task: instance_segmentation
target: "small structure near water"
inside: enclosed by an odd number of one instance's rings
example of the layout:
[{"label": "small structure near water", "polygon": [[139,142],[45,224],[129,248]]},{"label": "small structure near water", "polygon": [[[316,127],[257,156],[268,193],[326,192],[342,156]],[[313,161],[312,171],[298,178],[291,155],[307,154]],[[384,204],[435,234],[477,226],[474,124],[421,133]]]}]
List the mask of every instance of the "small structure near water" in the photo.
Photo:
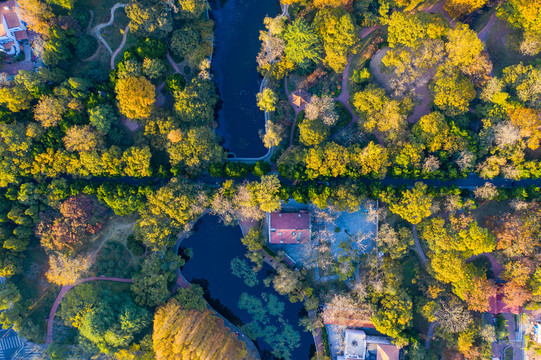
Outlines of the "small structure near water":
[{"label": "small structure near water", "polygon": [[310,101],[310,95],[307,91],[300,89],[296,90],[292,93],[292,103],[302,110],[303,110]]},{"label": "small structure near water", "polygon": [[399,350],[388,338],[379,336],[369,336],[362,330],[349,328],[345,330],[343,355],[338,355],[336,360],[365,360],[373,358],[375,354],[377,360],[399,360]]},{"label": "small structure near water", "polygon": [[291,244],[308,243],[311,238],[311,217],[309,212],[300,210],[301,211],[288,213],[284,212],[276,212],[267,214],[267,220],[269,231],[269,243],[274,244]]}]

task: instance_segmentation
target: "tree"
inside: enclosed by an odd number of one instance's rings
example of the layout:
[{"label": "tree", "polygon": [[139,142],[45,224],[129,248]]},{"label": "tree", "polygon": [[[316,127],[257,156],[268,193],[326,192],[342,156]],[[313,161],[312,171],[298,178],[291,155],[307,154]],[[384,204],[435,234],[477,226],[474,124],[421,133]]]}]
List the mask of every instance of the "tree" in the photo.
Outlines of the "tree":
[{"label": "tree", "polygon": [[458,17],[463,15],[468,14],[484,6],[487,2],[487,0],[446,0],[444,8],[447,10],[452,17]]},{"label": "tree", "polygon": [[247,351],[243,342],[225,326],[222,319],[212,314],[211,310],[200,311],[183,309],[177,301],[173,299],[157,309],[154,319],[153,342],[157,360],[169,360],[178,359],[195,360],[205,358],[217,358],[227,360],[242,359],[253,360],[252,355]]},{"label": "tree", "polygon": [[8,108],[12,112],[17,112],[31,108],[32,104],[33,97],[24,87],[20,86],[17,86],[9,88],[5,87],[0,88],[0,103]]},{"label": "tree", "polygon": [[13,305],[20,301],[21,295],[18,288],[15,284],[5,281],[0,285],[0,310],[4,311],[13,307]]},{"label": "tree", "polygon": [[394,213],[401,216],[405,220],[415,225],[422,221],[426,217],[430,216],[433,197],[427,193],[427,185],[422,183],[415,183],[415,186],[410,190],[402,191],[401,198],[396,202],[391,202],[389,205],[389,209]]},{"label": "tree", "polygon": [[149,117],[155,101],[155,86],[150,81],[143,77],[128,76],[118,79],[115,88],[117,96],[118,104],[120,111],[130,119],[139,119]]},{"label": "tree", "polygon": [[89,256],[79,256],[72,258],[64,254],[53,254],[55,253],[49,255],[49,269],[46,274],[47,280],[52,283],[62,286],[69,285],[73,285],[89,270],[92,263]]},{"label": "tree", "polygon": [[337,177],[345,175],[347,170],[347,166],[349,161],[348,153],[344,147],[333,142],[329,142],[324,146],[314,147],[309,149],[305,157],[306,171],[309,177],[313,179],[320,177]]},{"label": "tree", "polygon": [[448,26],[443,18],[421,12],[416,14],[409,14],[399,11],[394,11],[389,20],[389,32],[388,41],[391,48],[402,46],[413,48],[418,47],[420,43],[427,39],[437,39],[444,35]]},{"label": "tree", "polygon": [[321,119],[326,126],[333,126],[338,120],[338,115],[336,112],[334,99],[328,96],[324,96],[320,99],[317,95],[313,95],[310,100],[310,103],[307,104],[305,110],[305,115],[307,119],[312,120]]},{"label": "tree", "polygon": [[448,40],[445,44],[448,55],[448,59],[453,66],[457,66],[461,68],[466,68],[474,64],[474,62],[478,61],[480,53],[484,50],[484,45],[477,35],[475,31],[471,30],[468,25],[462,24],[450,30],[448,34]]},{"label": "tree", "polygon": [[252,219],[256,220],[264,218],[266,212],[273,212],[278,210],[281,208],[280,193],[280,182],[276,174],[271,175],[266,175],[262,176],[259,182],[244,183],[243,185],[239,186],[237,194],[235,196],[235,202],[239,208],[239,216],[243,219]]},{"label": "tree", "polygon": [[512,27],[522,29],[528,37],[538,37],[541,32],[541,23],[539,20],[540,16],[539,11],[541,4],[540,0],[527,1],[521,0],[512,0],[502,3],[498,8],[497,13],[498,17],[506,20]]},{"label": "tree", "polygon": [[187,310],[195,309],[202,312],[207,308],[207,304],[203,296],[204,292],[200,285],[193,284],[186,288],[179,288],[174,298],[177,300],[182,309]]},{"label": "tree", "polygon": [[356,109],[365,119],[363,125],[366,130],[371,132],[376,128],[382,132],[386,132],[389,139],[394,139],[402,132],[406,125],[406,117],[401,111],[399,102],[386,97],[385,90],[374,85],[370,84],[363,90],[354,94],[353,99],[353,104]]},{"label": "tree", "polygon": [[108,104],[100,104],[95,107],[88,109],[90,124],[98,131],[103,133],[107,133],[110,129],[112,124],[117,120],[112,106]]},{"label": "tree", "polygon": [[[295,270],[291,270],[284,266],[280,266],[278,269],[276,274],[273,279],[273,287],[279,294],[284,295],[289,295],[290,300],[294,301],[295,297],[301,290],[301,274]],[[302,300],[302,294],[301,297]]]},{"label": "tree", "polygon": [[263,91],[257,94],[257,102],[258,106],[262,111],[271,112],[275,111],[276,109],[276,104],[278,100],[278,98],[276,94],[269,88],[264,88]]},{"label": "tree", "polygon": [[192,124],[209,125],[214,119],[214,110],[219,98],[216,92],[215,84],[210,80],[201,79],[196,77],[182,91],[174,92],[175,104],[175,110],[181,121]]},{"label": "tree", "polygon": [[395,344],[401,347],[408,344],[409,341],[404,333],[404,331],[410,324],[413,318],[412,302],[407,293],[403,292],[397,295],[386,295],[380,300],[377,311],[371,319],[372,322],[378,331],[393,338]]},{"label": "tree", "polygon": [[269,149],[280,144],[283,138],[285,131],[285,127],[282,125],[269,120],[267,123],[266,130],[262,137],[263,142],[265,146]]},{"label": "tree", "polygon": [[349,50],[354,47],[357,41],[355,23],[353,18],[344,8],[324,8],[318,12],[314,21],[315,26],[322,41],[326,56],[323,61],[337,73],[342,73],[348,62],[348,58]]},{"label": "tree", "polygon": [[318,37],[313,27],[306,22],[303,18],[298,18],[288,25],[286,31],[283,36],[286,42],[285,51],[287,58],[297,65],[303,67],[307,66],[311,63],[316,62],[320,59],[321,48]]},{"label": "tree", "polygon": [[186,58],[195,51],[198,46],[202,40],[201,35],[197,30],[195,23],[189,22],[181,28],[174,31],[172,35],[171,42],[171,48],[174,54],[182,58]]},{"label": "tree", "polygon": [[48,32],[50,24],[49,21],[55,18],[49,5],[39,0],[23,0],[18,2],[20,8],[22,13],[22,16],[29,25],[30,29],[39,33],[46,36]]},{"label": "tree", "polygon": [[77,328],[81,336],[98,348],[102,353],[109,354],[121,348],[127,348],[133,341],[134,337],[150,324],[151,317],[147,310],[134,304],[132,298],[121,292],[114,292],[102,282],[101,284],[94,283],[82,284],[67,293],[63,300],[60,314],[66,324]]},{"label": "tree", "polygon": [[473,84],[455,68],[447,66],[442,66],[439,69],[429,87],[434,97],[434,104],[443,111],[446,115],[455,116],[465,113],[467,110],[470,102],[476,97],[476,93]]},{"label": "tree", "polygon": [[36,233],[41,239],[41,244],[46,248],[51,250],[73,252],[80,248],[84,243],[88,241],[95,232],[101,228],[101,224],[96,219],[95,214],[96,210],[91,200],[87,196],[79,195],[67,199],[58,205],[58,213],[54,214],[43,214],[42,218],[37,227]]},{"label": "tree", "polygon": [[158,59],[154,59],[146,58],[143,61],[143,74],[149,78],[150,79],[157,79],[162,78],[165,72],[166,68],[162,60]]},{"label": "tree", "polygon": [[168,299],[169,295],[168,283],[177,275],[173,272],[164,271],[160,257],[158,254],[154,254],[146,258],[141,267],[141,271],[134,276],[131,288],[134,294],[136,303],[142,306],[146,306],[153,307],[162,304]]},{"label": "tree", "polygon": [[455,152],[462,147],[460,139],[456,137],[444,116],[444,115],[438,112],[433,112],[428,115],[423,116],[412,128],[412,134],[417,142],[425,146],[429,152],[436,152],[440,150],[444,150],[450,152]]},{"label": "tree", "polygon": [[63,139],[66,150],[73,152],[75,151],[80,152],[90,152],[99,149],[102,145],[102,138],[92,127],[87,125],[83,126],[78,126],[76,125],[71,127],[67,130],[66,135]]},{"label": "tree", "polygon": [[191,175],[197,175],[207,170],[211,163],[218,163],[222,161],[224,157],[224,153],[222,147],[216,143],[215,136],[211,128],[206,127],[193,127],[188,130],[180,133],[180,139],[169,145],[167,149],[169,156],[171,165],[178,167],[184,172]]},{"label": "tree", "polygon": [[130,31],[137,33],[142,37],[165,38],[173,29],[173,23],[172,12],[169,4],[164,2],[152,0],[133,0],[125,9],[126,13],[130,21]]},{"label": "tree", "polygon": [[34,116],[35,120],[39,122],[43,127],[50,127],[55,126],[62,120],[62,116],[66,110],[65,108],[65,104],[62,100],[52,96],[45,96],[40,99],[34,110]]},{"label": "tree", "polygon": [[508,111],[507,115],[512,123],[519,128],[521,137],[527,138],[527,144],[530,149],[535,150],[540,146],[541,140],[541,111],[533,109],[518,107],[519,108],[512,109]]},{"label": "tree", "polygon": [[318,119],[312,120],[306,118],[298,125],[300,136],[300,140],[303,144],[307,146],[311,146],[318,145],[325,141],[329,136],[329,127],[323,124],[322,120]]},{"label": "tree", "polygon": [[178,0],[182,11],[182,17],[189,19],[196,19],[202,16],[202,15],[209,7],[208,2],[204,0]]}]

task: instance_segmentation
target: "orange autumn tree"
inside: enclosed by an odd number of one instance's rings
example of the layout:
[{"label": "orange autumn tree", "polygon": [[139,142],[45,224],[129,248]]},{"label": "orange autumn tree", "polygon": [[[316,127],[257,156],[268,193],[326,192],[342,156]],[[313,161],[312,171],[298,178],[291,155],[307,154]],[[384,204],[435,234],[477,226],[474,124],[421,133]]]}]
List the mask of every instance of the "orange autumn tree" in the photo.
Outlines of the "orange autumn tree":
[{"label": "orange autumn tree", "polygon": [[179,359],[190,360],[215,359],[229,360],[246,359],[253,359],[252,355],[247,351],[244,343],[228,328],[224,326],[224,321],[208,310],[202,312],[194,309],[188,310],[183,309],[177,300],[173,299],[157,309],[154,319],[153,343],[157,360],[168,360]]}]

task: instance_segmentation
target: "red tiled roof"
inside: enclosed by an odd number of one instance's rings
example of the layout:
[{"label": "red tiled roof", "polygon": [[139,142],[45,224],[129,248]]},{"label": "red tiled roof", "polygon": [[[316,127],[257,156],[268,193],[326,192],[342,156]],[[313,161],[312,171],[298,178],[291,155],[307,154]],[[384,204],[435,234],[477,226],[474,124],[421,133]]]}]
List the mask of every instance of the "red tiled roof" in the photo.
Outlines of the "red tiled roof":
[{"label": "red tiled roof", "polygon": [[311,231],[310,212],[301,212],[294,213],[286,213],[278,212],[270,214],[270,221],[269,225],[270,231],[270,243],[277,244],[281,243],[286,244],[306,243],[310,241]]},{"label": "red tiled roof", "polygon": [[518,307],[512,307],[507,305],[503,299],[503,295],[498,291],[497,295],[495,295],[489,298],[490,309],[489,313],[496,315],[502,313],[520,314],[522,312],[522,308],[517,306]]},{"label": "red tiled roof", "polygon": [[8,51],[12,48],[11,47],[14,43],[13,41],[9,41],[9,42],[3,44],[4,49],[7,51]]},{"label": "red tiled roof", "polygon": [[14,34],[16,38],[16,40],[20,41],[21,40],[28,39],[27,31],[25,30],[22,30],[14,32]]},{"label": "red tiled roof", "polygon": [[17,14],[14,12],[7,12],[3,14],[7,25],[9,29],[16,27],[18,27],[20,24]]},{"label": "red tiled roof", "polygon": [[377,360],[398,360],[399,358],[399,350],[395,345],[391,345],[379,344],[377,347]]}]

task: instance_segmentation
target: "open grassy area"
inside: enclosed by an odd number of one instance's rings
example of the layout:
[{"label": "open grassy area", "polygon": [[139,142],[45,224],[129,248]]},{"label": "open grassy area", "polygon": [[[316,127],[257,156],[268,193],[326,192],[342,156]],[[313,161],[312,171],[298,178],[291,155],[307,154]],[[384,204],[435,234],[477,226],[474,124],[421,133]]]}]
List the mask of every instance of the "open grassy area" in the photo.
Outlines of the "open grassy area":
[{"label": "open grassy area", "polygon": [[[537,57],[526,56],[519,53],[514,47],[518,47],[519,31],[508,27],[504,21],[498,19],[489,33],[486,40],[487,51],[494,66],[494,75],[498,76],[505,67],[522,62],[526,63]],[[541,58],[541,54],[536,56]]]},{"label": "open grassy area", "polygon": [[124,33],[125,28],[129,23],[129,19],[126,14],[124,8],[120,8],[115,11],[115,19],[113,24],[102,29],[101,33],[103,37],[113,51],[114,51],[120,46]]},{"label": "open grassy area", "polygon": [[34,244],[27,253],[27,256],[24,262],[25,266],[22,274],[18,274],[11,279],[18,287],[21,293],[23,299],[32,299],[23,315],[36,327],[32,331],[35,337],[28,340],[38,343],[44,341],[46,330],[46,319],[53,303],[60,291],[60,286],[49,284],[45,277],[45,273],[48,267],[48,258],[40,245]]},{"label": "open grassy area", "polygon": [[108,21],[110,17],[110,10],[113,5],[118,1],[115,0],[82,0],[77,3],[77,6],[86,8],[91,9],[94,13],[93,27],[98,24],[103,23]]}]

